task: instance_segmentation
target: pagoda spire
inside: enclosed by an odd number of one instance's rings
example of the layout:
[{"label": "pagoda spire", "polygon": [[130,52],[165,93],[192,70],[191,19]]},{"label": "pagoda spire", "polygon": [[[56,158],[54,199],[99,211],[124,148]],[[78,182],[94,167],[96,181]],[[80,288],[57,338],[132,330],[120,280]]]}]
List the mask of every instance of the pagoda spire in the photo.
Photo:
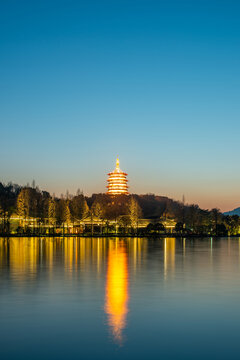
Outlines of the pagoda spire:
[{"label": "pagoda spire", "polygon": [[116,170],[117,170],[121,169],[119,167],[119,157],[117,155],[116,164]]}]

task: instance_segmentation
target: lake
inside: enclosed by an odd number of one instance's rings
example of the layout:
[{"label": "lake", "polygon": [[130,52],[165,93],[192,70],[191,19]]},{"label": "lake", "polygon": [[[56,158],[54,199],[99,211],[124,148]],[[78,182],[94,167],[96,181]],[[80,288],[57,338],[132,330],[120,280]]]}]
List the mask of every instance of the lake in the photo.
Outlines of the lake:
[{"label": "lake", "polygon": [[0,239],[0,359],[11,359],[147,359],[237,359],[239,355],[240,311],[240,238],[198,239],[184,239],[166,238],[158,239],[136,238],[23,238]]}]

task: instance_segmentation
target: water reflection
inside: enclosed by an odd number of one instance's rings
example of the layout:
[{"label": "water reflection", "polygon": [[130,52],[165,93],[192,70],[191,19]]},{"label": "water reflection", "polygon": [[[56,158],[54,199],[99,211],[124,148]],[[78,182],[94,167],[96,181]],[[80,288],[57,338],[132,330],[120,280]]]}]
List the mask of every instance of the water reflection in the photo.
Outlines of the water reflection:
[{"label": "water reflection", "polygon": [[[140,275],[139,271],[147,268],[151,270],[151,265],[157,264],[163,267],[163,273],[165,281],[171,275],[176,274],[181,266],[181,271],[191,266],[193,271],[194,266],[215,266],[217,262],[223,264],[226,270],[227,264],[240,257],[240,238],[214,239],[182,239],[168,238],[155,240],[143,238],[108,239],[103,238],[28,238],[0,238],[0,271],[4,271],[13,282],[18,283],[20,287],[29,280],[37,282],[44,272],[45,277],[51,278],[62,272],[66,275],[66,279],[71,279],[79,275],[87,280],[88,275],[95,276],[107,284],[107,288],[113,288],[113,284],[124,282],[122,289],[128,288],[129,278],[135,279]],[[117,281],[113,282],[114,277]]]},{"label": "water reflection", "polygon": [[3,263],[7,263],[9,267],[10,271],[10,276],[15,279],[19,282],[25,281],[26,277],[29,279],[32,278],[32,280],[36,276],[39,259],[40,247],[39,239],[35,238],[31,239],[23,238],[18,238],[11,240],[5,239],[0,242],[0,250],[1,256]]},{"label": "water reflection", "polygon": [[[175,259],[176,243],[176,239],[174,238],[165,238],[164,241],[164,274],[165,278],[167,277],[168,273],[171,269],[172,272],[174,272],[175,264]],[[185,242],[184,244],[184,252],[185,250]]]},{"label": "water reflection", "polygon": [[[111,345],[122,344],[119,351],[131,344],[131,339],[136,333],[141,339],[140,343],[148,339],[150,350],[157,344],[156,338],[148,337],[155,325],[155,333],[164,339],[161,346],[167,345],[172,333],[176,329],[176,340],[182,333],[180,329],[186,327],[184,340],[192,337],[192,323],[187,321],[192,317],[198,325],[204,319],[203,328],[214,323],[215,317],[210,323],[209,319],[216,314],[216,319],[220,319],[224,316],[228,303],[228,309],[234,308],[237,312],[240,296],[240,238],[206,239],[177,239],[173,238],[159,239],[135,238],[116,239],[98,238],[20,238],[0,239],[0,322],[4,320],[1,309],[7,314],[15,311],[16,317],[10,322],[5,318],[5,326],[9,325],[9,340],[12,332],[19,328],[18,336],[21,336],[25,319],[33,319],[27,311],[32,309],[33,304],[37,304],[34,314],[37,323],[44,319],[46,324],[50,324],[49,317],[52,316],[52,324],[62,322],[61,331],[66,331],[63,341],[67,341],[70,329],[74,329],[77,344],[81,341],[86,348],[89,341],[88,335],[93,328],[99,340],[98,346],[109,341],[107,335],[110,331]],[[205,310],[212,309],[204,318]],[[196,316],[201,308],[201,318]],[[46,336],[53,334],[46,330]],[[8,337],[7,331],[2,336]],[[131,307],[131,323],[129,313]],[[59,351],[56,344],[55,352]],[[21,315],[24,310],[26,315]],[[140,340],[135,339],[135,344]],[[56,325],[55,331],[59,331]],[[174,317],[169,316],[173,313]]]},{"label": "water reflection", "polygon": [[126,325],[126,318],[128,311],[129,292],[128,287],[128,262],[127,255],[126,246],[125,242],[120,242],[117,240],[111,240],[109,244],[108,253],[107,270],[106,291],[106,295],[105,310],[108,316],[108,323],[114,338],[116,342],[121,343],[122,341],[122,332]]}]

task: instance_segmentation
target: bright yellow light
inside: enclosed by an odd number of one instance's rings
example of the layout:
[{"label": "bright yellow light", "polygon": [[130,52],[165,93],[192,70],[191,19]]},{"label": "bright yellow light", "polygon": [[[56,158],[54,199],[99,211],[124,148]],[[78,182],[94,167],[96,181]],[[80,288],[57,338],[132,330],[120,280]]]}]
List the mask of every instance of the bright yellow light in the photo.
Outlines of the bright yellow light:
[{"label": "bright yellow light", "polygon": [[114,171],[109,173],[108,176],[108,183],[107,187],[108,189],[107,193],[112,195],[125,194],[127,195],[128,193],[128,187],[127,183],[128,181],[126,177],[127,177],[127,174],[121,171],[119,167],[119,160],[117,157],[116,166],[116,167]]},{"label": "bright yellow light", "polygon": [[122,339],[122,332],[126,325],[126,316],[128,312],[128,272],[127,257],[126,250],[123,244],[120,245],[111,241],[109,245],[108,260],[107,276],[106,289],[106,297],[105,310],[108,315],[108,323],[114,338],[117,342],[121,343]]}]

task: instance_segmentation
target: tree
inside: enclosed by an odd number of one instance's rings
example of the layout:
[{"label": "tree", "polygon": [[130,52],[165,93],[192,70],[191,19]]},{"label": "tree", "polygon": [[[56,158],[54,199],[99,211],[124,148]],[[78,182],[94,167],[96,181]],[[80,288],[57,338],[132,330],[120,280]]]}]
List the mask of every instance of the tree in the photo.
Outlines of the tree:
[{"label": "tree", "polygon": [[224,223],[228,232],[229,235],[235,235],[239,234],[240,220],[239,216],[237,215],[229,216],[229,215],[224,217]]},{"label": "tree", "polygon": [[217,228],[220,223],[221,223],[222,219],[222,215],[219,209],[215,208],[211,210],[211,215],[213,226],[214,232],[216,236],[217,233]]},{"label": "tree", "polygon": [[186,216],[186,223],[194,233],[195,230],[197,225],[198,225],[199,221],[199,209],[198,205],[191,205],[187,207]]},{"label": "tree", "polygon": [[100,203],[96,201],[97,202],[94,202],[91,208],[91,209],[93,212],[94,216],[95,216],[100,219],[102,220],[103,218],[104,213],[104,209],[102,205],[101,203],[100,205]]},{"label": "tree", "polygon": [[154,225],[151,223],[149,223],[146,227],[146,229],[147,233],[151,233],[154,229]]},{"label": "tree", "polygon": [[130,216],[128,215],[122,215],[118,217],[118,222],[121,232],[124,232],[126,234],[128,229],[131,225],[131,223]]},{"label": "tree", "polygon": [[161,223],[158,223],[154,224],[154,230],[158,232],[158,234],[161,230],[162,232],[165,231],[165,228],[163,224]]},{"label": "tree", "polygon": [[23,188],[20,192],[17,199],[17,212],[19,216],[20,217],[25,220],[29,216],[30,204],[29,193],[27,188]]},{"label": "tree", "polygon": [[132,196],[131,197],[129,201],[128,208],[128,210],[131,223],[131,225],[135,230],[136,226],[138,229],[138,219],[142,216],[142,212],[140,207],[136,199]]},{"label": "tree", "polygon": [[177,222],[179,223],[176,223],[175,227],[175,231],[178,233],[182,233],[182,232],[184,228],[183,223],[181,222]]},{"label": "tree", "polygon": [[18,195],[21,189],[18,185],[12,184],[11,182],[4,186],[1,182],[0,185],[0,206],[1,210],[2,226],[1,231],[4,233],[10,233],[10,218],[15,209],[16,201]]},{"label": "tree", "polygon": [[64,203],[63,214],[63,222],[67,224],[68,226],[71,222],[71,213],[69,207],[69,202],[67,199]]},{"label": "tree", "polygon": [[227,234],[227,229],[225,225],[223,224],[217,224],[216,229],[216,235],[219,236],[226,236]]},{"label": "tree", "polygon": [[71,213],[69,207],[69,200],[64,200],[66,199],[62,198],[58,201],[57,206],[57,222],[63,227],[63,231],[64,233],[65,224],[67,225],[67,229],[68,231],[68,226],[71,222]]},{"label": "tree", "polygon": [[89,213],[89,209],[86,201],[83,195],[84,194],[78,193],[78,195],[74,197],[73,198],[70,203],[70,206],[73,218],[79,221],[80,221],[87,217]]},{"label": "tree", "polygon": [[50,225],[54,226],[56,222],[56,204],[54,198],[50,197],[48,200],[48,221],[49,225]]},{"label": "tree", "polygon": [[102,224],[104,216],[104,208],[102,204],[100,202],[96,201],[95,201],[92,206],[91,209],[91,214],[98,218],[101,222],[101,235],[102,233]]},{"label": "tree", "polygon": [[82,219],[84,219],[88,216],[89,212],[89,208],[87,203],[84,197],[82,204],[81,215],[82,213]]}]

